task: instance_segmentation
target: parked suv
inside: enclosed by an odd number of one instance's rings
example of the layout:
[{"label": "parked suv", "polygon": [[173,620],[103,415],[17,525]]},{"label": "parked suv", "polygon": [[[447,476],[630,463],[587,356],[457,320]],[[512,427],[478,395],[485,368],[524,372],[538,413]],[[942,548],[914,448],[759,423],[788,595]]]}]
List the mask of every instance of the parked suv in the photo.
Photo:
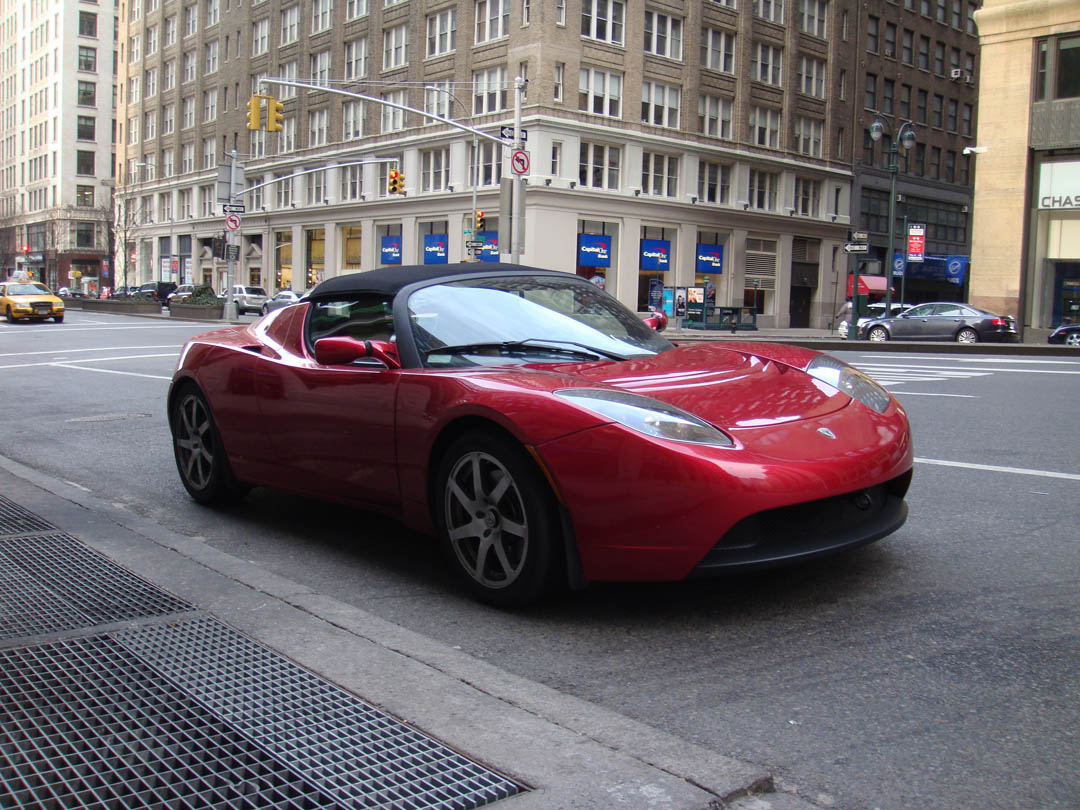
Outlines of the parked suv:
[{"label": "parked suv", "polygon": [[249,311],[259,313],[266,300],[266,292],[262,287],[238,285],[234,285],[233,290],[233,297],[238,315]]},{"label": "parked suv", "polygon": [[163,305],[167,303],[168,295],[176,289],[177,285],[173,282],[157,281],[151,281],[141,285],[134,291],[133,295],[137,296],[154,298],[159,303]]}]

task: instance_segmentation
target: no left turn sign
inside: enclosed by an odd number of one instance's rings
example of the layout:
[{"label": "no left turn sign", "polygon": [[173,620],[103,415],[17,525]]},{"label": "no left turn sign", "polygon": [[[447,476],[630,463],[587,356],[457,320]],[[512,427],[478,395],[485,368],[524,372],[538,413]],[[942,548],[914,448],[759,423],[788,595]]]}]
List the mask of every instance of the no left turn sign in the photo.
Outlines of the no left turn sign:
[{"label": "no left turn sign", "polygon": [[513,173],[517,175],[525,175],[529,173],[530,167],[530,160],[528,152],[521,150],[516,150],[512,153],[511,160],[511,168]]},{"label": "no left turn sign", "polygon": [[240,228],[241,224],[241,217],[237,214],[231,213],[226,216],[225,223],[227,228],[234,231]]}]

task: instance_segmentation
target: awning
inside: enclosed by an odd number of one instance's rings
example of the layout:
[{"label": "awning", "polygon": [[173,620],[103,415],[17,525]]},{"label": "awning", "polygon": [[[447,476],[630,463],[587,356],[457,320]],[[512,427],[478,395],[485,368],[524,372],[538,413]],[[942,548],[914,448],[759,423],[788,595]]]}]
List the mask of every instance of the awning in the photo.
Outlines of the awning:
[{"label": "awning", "polygon": [[[886,292],[886,279],[884,276],[860,274],[858,278],[859,295],[868,295],[876,293],[884,295]],[[849,274],[848,281],[847,295],[851,298],[852,292],[852,275]]]}]

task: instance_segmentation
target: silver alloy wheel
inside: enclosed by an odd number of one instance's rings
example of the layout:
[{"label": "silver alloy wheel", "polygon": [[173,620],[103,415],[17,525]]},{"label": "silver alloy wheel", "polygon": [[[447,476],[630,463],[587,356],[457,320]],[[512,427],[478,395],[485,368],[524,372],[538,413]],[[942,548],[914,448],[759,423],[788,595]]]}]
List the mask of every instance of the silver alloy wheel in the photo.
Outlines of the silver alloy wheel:
[{"label": "silver alloy wheel", "polygon": [[888,331],[883,327],[873,327],[868,334],[869,340],[873,342],[883,342],[888,340]]},{"label": "silver alloy wheel", "polygon": [[445,522],[450,543],[460,564],[477,583],[487,588],[500,589],[512,585],[519,577],[528,558],[529,542],[529,528],[524,503],[517,485],[509,471],[498,459],[487,453],[474,451],[462,455],[453,466],[445,484]]},{"label": "silver alloy wheel", "polygon": [[1074,347],[1080,347],[1080,331],[1074,331],[1067,334],[1065,340],[1066,345]]},{"label": "silver alloy wheel", "polygon": [[184,394],[177,409],[176,434],[175,440],[181,471],[187,482],[194,490],[205,490],[210,483],[214,468],[214,455],[215,445],[209,411],[200,396],[192,392]]},{"label": "silver alloy wheel", "polygon": [[964,344],[973,344],[977,342],[978,338],[977,333],[973,330],[969,328],[965,328],[960,330],[956,337],[956,342]]}]

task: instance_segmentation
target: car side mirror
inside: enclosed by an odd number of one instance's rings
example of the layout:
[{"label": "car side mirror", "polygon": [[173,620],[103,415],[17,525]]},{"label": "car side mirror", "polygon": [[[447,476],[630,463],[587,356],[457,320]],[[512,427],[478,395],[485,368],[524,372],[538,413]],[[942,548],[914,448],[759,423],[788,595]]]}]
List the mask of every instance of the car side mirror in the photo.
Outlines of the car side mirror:
[{"label": "car side mirror", "polygon": [[377,341],[361,340],[350,337],[327,337],[316,341],[314,345],[315,360],[321,365],[346,365],[360,359],[371,358],[378,360],[391,369],[400,369],[401,365],[395,344],[388,341]]}]

